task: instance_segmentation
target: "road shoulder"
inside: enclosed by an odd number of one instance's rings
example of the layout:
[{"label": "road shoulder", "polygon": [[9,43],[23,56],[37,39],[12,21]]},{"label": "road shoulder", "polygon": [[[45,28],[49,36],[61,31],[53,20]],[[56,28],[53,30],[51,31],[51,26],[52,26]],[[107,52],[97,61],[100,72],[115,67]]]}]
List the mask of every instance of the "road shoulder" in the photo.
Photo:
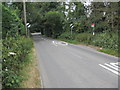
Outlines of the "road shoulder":
[{"label": "road shoulder", "polygon": [[38,62],[37,64],[38,61],[37,60],[35,48],[33,48],[31,53],[29,54],[30,60],[31,60],[29,64],[27,64],[27,67],[26,65],[23,71],[23,75],[25,78],[25,79],[22,83],[21,89],[22,88],[41,88],[40,75],[38,68]]}]

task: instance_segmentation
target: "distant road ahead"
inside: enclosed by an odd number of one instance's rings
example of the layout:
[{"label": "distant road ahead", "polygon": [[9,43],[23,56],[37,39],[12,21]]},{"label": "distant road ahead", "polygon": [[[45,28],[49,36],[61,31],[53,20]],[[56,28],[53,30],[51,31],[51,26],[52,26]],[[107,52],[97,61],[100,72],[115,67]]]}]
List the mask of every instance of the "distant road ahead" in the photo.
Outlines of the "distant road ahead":
[{"label": "distant road ahead", "polygon": [[117,88],[118,86],[118,58],[113,56],[102,53],[97,51],[92,48],[86,46],[80,45],[75,45],[69,44],[52,39],[48,38],[38,35],[33,35],[34,42],[37,53],[38,61],[39,59],[39,63],[40,75],[41,73],[44,88]]}]

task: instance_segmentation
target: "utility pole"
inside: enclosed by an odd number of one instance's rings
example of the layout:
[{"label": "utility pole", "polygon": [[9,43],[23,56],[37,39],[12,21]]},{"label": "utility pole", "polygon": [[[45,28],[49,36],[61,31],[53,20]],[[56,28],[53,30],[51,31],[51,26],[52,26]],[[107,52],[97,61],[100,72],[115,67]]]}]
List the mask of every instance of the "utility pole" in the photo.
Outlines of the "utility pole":
[{"label": "utility pole", "polygon": [[24,20],[26,33],[26,36],[28,36],[27,24],[26,15],[26,5],[25,0],[23,0],[23,4],[24,16]]}]

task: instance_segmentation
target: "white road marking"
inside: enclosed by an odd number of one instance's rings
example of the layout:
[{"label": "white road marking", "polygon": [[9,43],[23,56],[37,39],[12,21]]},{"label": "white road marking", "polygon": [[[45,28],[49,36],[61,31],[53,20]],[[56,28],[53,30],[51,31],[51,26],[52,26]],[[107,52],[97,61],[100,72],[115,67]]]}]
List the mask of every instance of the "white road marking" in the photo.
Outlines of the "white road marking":
[{"label": "white road marking", "polygon": [[116,63],[110,63],[111,65],[117,68],[119,68],[116,64],[115,66]]},{"label": "white road marking", "polygon": [[118,68],[116,68],[112,66],[109,64],[105,63],[105,65],[112,68],[117,71],[118,71]]},{"label": "white road marking", "polygon": [[110,64],[105,63],[104,65],[100,64],[98,65],[109,71],[117,75],[120,75],[119,71],[118,73],[118,68],[114,67]]},{"label": "white road marking", "polygon": [[99,64],[100,66],[112,72],[117,75],[118,75],[118,72],[111,69],[101,64]]},{"label": "white road marking", "polygon": [[56,42],[54,41],[51,42],[56,46],[57,46]]},{"label": "white road marking", "polygon": [[60,41],[61,42],[57,41],[52,41],[52,43],[56,46],[60,45],[65,46],[69,45],[68,44],[68,43]]}]

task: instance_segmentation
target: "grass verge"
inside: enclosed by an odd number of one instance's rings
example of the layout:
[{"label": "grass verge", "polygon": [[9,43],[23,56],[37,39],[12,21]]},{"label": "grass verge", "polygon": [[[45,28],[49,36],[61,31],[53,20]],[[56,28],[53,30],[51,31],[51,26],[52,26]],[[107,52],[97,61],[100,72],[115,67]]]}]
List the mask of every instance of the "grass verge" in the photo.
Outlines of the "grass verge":
[{"label": "grass verge", "polygon": [[101,47],[93,46],[95,45],[90,45],[76,41],[77,40],[69,40],[65,39],[67,40],[62,39],[58,38],[60,39],[56,39],[59,40],[64,41],[72,44],[81,45],[85,45],[93,48],[97,50],[98,51],[108,54],[119,57],[120,55],[118,55],[118,51],[117,51],[110,49],[102,48],[101,50]]},{"label": "grass verge", "polygon": [[73,44],[79,44],[81,43],[75,40],[71,40],[63,39],[58,38],[60,39],[56,39],[59,40],[63,41]]},{"label": "grass verge", "polygon": [[35,48],[33,48],[31,52],[28,56],[28,60],[29,58],[30,62],[26,64],[24,64],[22,72],[21,70],[21,75],[22,75],[24,79],[22,83],[21,82],[21,87],[19,88],[40,88],[41,86],[40,80],[40,76],[39,71],[37,67],[37,60],[35,50]]},{"label": "grass verge", "polygon": [[102,52],[115,56],[120,57],[118,55],[118,51],[112,50],[113,49],[108,49],[102,48],[104,49],[96,49],[101,52]]}]

